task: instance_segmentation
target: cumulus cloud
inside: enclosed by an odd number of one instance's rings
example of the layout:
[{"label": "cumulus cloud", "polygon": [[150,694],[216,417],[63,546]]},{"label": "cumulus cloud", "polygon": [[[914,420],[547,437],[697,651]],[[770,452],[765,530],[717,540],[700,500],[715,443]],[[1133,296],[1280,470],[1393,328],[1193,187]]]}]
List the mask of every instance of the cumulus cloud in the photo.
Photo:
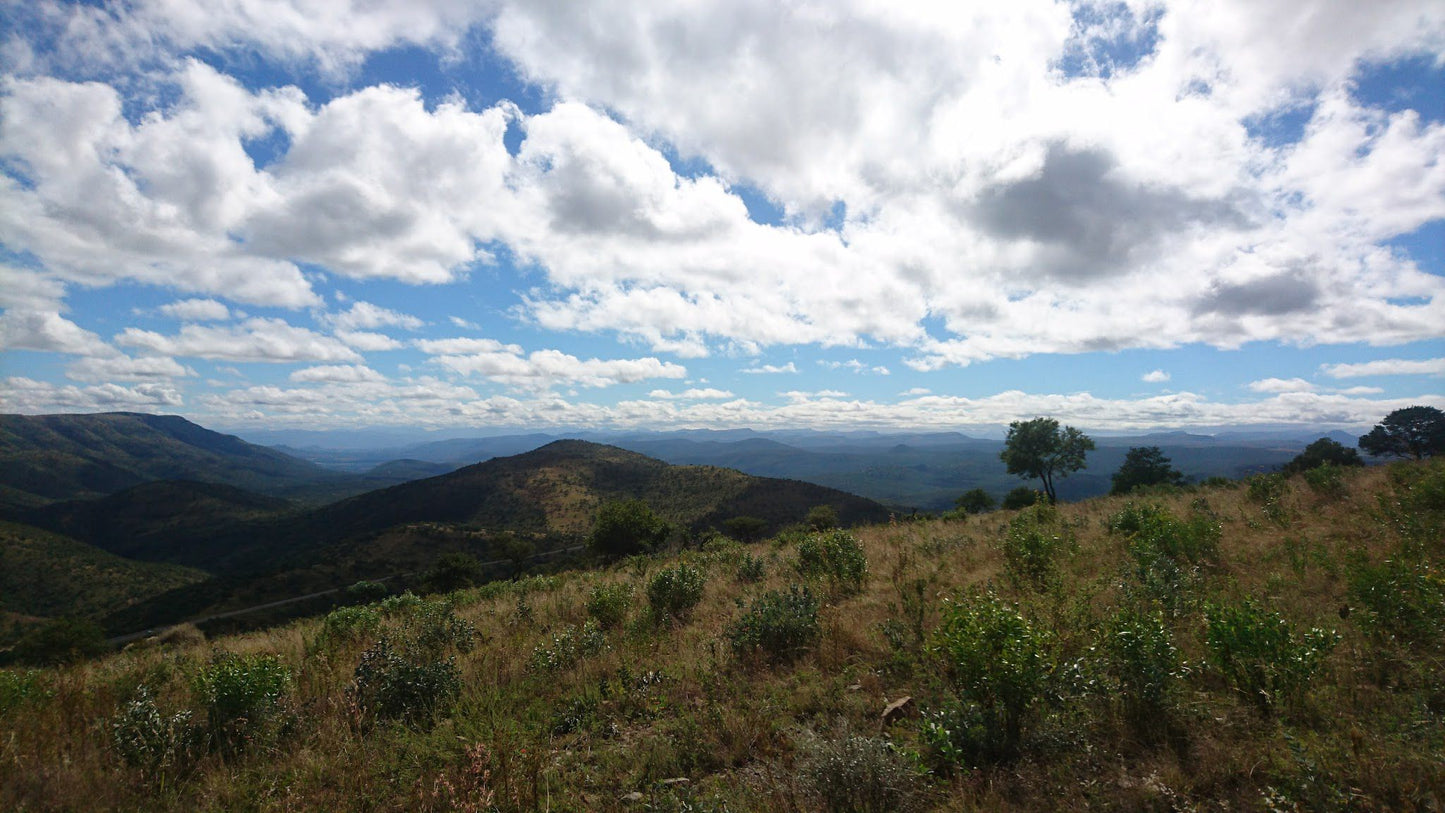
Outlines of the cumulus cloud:
[{"label": "cumulus cloud", "polygon": [[167,357],[161,356],[132,357],[117,355],[106,357],[93,357],[81,359],[67,366],[66,377],[82,381],[159,381],[196,375],[194,371]]},{"label": "cumulus cloud", "polygon": [[387,379],[374,370],[364,365],[325,365],[300,369],[292,372],[289,376],[290,381],[301,383],[318,383],[323,382],[342,383],[383,382]]},{"label": "cumulus cloud", "polygon": [[1160,383],[1169,381],[1172,377],[1169,373],[1161,369],[1157,369],[1141,375],[1141,380],[1148,383]]},{"label": "cumulus cloud", "polygon": [[796,374],[798,371],[794,362],[789,362],[784,365],[758,365],[740,370],[740,372],[747,374]]},{"label": "cumulus cloud", "polygon": [[59,385],[23,377],[9,377],[0,391],[0,404],[7,412],[32,413],[129,410],[150,411],[176,408],[183,405],[184,401],[179,391],[170,385],[155,383],[146,383],[128,387],[112,383],[81,387],[70,385]]},{"label": "cumulus cloud", "polygon": [[605,387],[657,378],[680,379],[686,377],[686,369],[680,365],[651,358],[605,360],[596,358],[584,360],[556,350],[539,350],[524,355],[522,348],[485,339],[418,340],[417,347],[433,356],[433,362],[462,375],[475,375],[519,390],[545,390],[558,386]]},{"label": "cumulus cloud", "polygon": [[158,308],[159,312],[178,320],[191,322],[212,321],[225,321],[231,318],[231,311],[225,304],[213,299],[185,299],[163,305]]},{"label": "cumulus cloud", "polygon": [[1320,371],[1324,374],[1333,378],[1348,378],[1393,375],[1419,375],[1440,376],[1445,375],[1445,357],[1419,360],[1384,359],[1360,363],[1327,364],[1321,366]]},{"label": "cumulus cloud", "polygon": [[240,324],[217,327],[188,324],[183,326],[178,334],[169,336],[136,328],[128,328],[114,338],[117,344],[167,356],[185,356],[228,361],[253,362],[356,362],[362,359],[357,353],[338,340],[273,318],[251,318]]},{"label": "cumulus cloud", "polygon": [[733,392],[714,388],[691,388],[677,393],[660,389],[649,391],[649,397],[666,400],[702,400],[725,399],[735,397]]},{"label": "cumulus cloud", "polygon": [[115,351],[106,345],[100,337],[76,324],[57,312],[12,308],[0,313],[0,349],[20,349],[86,355],[112,355]]},{"label": "cumulus cloud", "polygon": [[1272,377],[1254,381],[1248,384],[1248,388],[1254,392],[1269,393],[1293,393],[1312,392],[1317,389],[1315,385],[1301,378],[1283,379]]}]

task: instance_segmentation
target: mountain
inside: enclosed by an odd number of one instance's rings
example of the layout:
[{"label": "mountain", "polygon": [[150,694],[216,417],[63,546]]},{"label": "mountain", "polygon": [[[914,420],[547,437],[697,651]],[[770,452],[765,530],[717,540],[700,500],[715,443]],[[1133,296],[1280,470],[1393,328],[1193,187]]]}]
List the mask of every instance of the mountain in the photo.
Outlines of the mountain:
[{"label": "mountain", "polygon": [[256,492],[317,503],[396,483],[395,479],[366,478],[332,471],[274,450],[200,427],[180,417],[131,413],[104,413],[84,415],[0,415],[0,509],[13,516],[14,509],[56,501],[99,497],[154,480],[191,480],[225,484]]}]

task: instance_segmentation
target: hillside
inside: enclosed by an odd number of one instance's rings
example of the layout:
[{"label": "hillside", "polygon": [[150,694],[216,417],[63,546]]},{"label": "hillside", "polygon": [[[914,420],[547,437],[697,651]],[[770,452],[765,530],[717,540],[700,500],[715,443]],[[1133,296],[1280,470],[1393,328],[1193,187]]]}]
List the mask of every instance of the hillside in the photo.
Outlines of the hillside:
[{"label": "hillside", "polygon": [[[712,543],[707,549],[460,591],[434,603],[398,599],[190,648],[137,650],[68,668],[0,673],[10,688],[0,724],[0,808],[327,810],[357,808],[425,810],[1206,810],[1438,809],[1445,796],[1445,598],[1438,576],[1445,552],[1445,463],[1438,461],[1176,491],[1144,499],[1103,498],[1057,508],[868,527],[826,537],[789,535],[758,544]],[[693,608],[657,616],[653,586],[679,566],[700,574],[702,590]],[[193,686],[206,673],[277,689],[238,706],[208,705]],[[385,674],[410,675],[405,694],[387,694]],[[866,559],[866,571],[848,565],[850,548]]]},{"label": "hillside", "polygon": [[330,471],[314,464],[204,428],[177,416],[130,413],[106,413],[82,415],[0,415],[0,509],[15,509],[49,502],[99,497],[154,480],[191,480],[219,483],[274,496],[320,502],[395,483],[395,479],[369,478]]}]

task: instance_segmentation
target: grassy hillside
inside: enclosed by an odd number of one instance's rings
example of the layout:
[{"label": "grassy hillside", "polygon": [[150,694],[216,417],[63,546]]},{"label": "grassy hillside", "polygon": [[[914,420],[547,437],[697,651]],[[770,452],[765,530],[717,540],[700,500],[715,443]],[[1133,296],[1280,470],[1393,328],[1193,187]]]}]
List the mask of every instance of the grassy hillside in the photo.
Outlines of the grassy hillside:
[{"label": "grassy hillside", "polygon": [[0,610],[33,617],[98,617],[167,591],[203,580],[206,574],[189,568],[131,561],[63,536],[20,524],[0,522]]},{"label": "grassy hillside", "polygon": [[428,602],[398,599],[201,646],[138,649],[68,669],[0,672],[0,809],[282,810],[1228,810],[1439,809],[1445,797],[1445,463],[1437,461],[1120,498],[947,521],[887,524],[819,536],[791,535],[750,546],[713,542],[701,551],[629,560],[607,569],[487,585]]}]

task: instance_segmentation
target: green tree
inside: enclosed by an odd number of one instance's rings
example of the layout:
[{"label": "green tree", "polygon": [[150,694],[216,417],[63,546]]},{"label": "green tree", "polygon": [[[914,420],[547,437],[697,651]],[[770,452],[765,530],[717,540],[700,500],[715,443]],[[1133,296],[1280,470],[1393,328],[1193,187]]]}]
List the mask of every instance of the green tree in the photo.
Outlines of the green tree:
[{"label": "green tree", "polygon": [[1176,485],[1183,485],[1183,475],[1172,467],[1170,459],[1164,455],[1159,447],[1155,446],[1130,448],[1123,463],[1112,478],[1111,495],[1121,495],[1139,487],[1163,484]]},{"label": "green tree", "polygon": [[814,530],[825,530],[838,527],[840,522],[836,511],[831,505],[824,505],[816,506],[809,510],[805,518],[805,523]]},{"label": "green tree", "polygon": [[449,592],[473,586],[481,582],[484,575],[481,563],[473,556],[463,553],[453,552],[443,554],[426,573],[424,577],[425,583],[431,591],[441,593]]},{"label": "green tree", "polygon": [[1050,418],[1038,418],[1028,421],[1011,422],[1000,459],[1006,463],[1008,473],[1040,480],[1051,505],[1058,501],[1053,479],[1063,477],[1084,467],[1086,453],[1096,448],[1093,440],[1074,427],[1060,426],[1057,420]]},{"label": "green tree", "polygon": [[978,514],[992,510],[996,505],[994,498],[981,488],[975,488],[964,493],[954,501],[957,508],[967,514]]},{"label": "green tree", "polygon": [[1445,452],[1445,414],[1439,409],[1427,406],[1412,406],[1391,412],[1367,434],[1359,438],[1359,447],[1372,456],[1383,456],[1412,457],[1418,460]]},{"label": "green tree", "polygon": [[1356,450],[1345,446],[1329,438],[1322,437],[1307,446],[1301,453],[1283,467],[1283,473],[1287,475],[1297,474],[1326,465],[1347,466],[1363,466],[1364,462]]},{"label": "green tree", "polygon": [[671,529],[667,522],[660,517],[643,501],[635,500],[614,501],[603,504],[598,510],[588,542],[596,552],[609,556],[621,556],[650,551],[661,545],[666,539]]},{"label": "green tree", "polygon": [[1034,504],[1038,501],[1039,492],[1027,486],[1019,486],[1004,496],[1001,506],[1004,510],[1016,510],[1028,507]]},{"label": "green tree", "polygon": [[761,538],[768,526],[767,520],[751,516],[735,516],[722,522],[724,532],[730,537],[741,542],[753,542]]}]

